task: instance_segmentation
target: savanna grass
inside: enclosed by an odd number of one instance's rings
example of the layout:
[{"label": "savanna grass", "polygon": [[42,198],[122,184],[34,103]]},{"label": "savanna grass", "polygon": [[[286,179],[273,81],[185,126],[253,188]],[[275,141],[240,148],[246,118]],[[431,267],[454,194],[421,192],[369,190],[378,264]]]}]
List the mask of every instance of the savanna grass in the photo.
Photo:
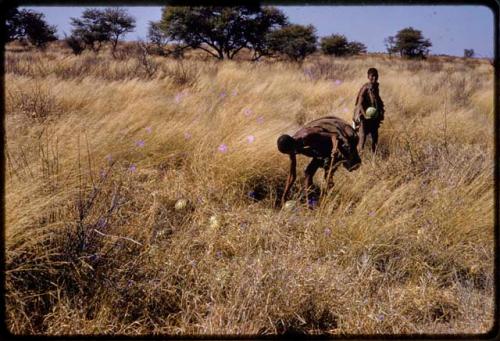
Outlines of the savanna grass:
[{"label": "savanna grass", "polygon": [[[301,66],[284,62],[209,61],[192,56],[183,61],[151,56],[159,69],[149,76],[134,54],[115,60],[105,54],[72,56],[61,50],[46,52],[6,52],[6,154],[5,207],[7,325],[14,334],[304,334],[487,333],[493,324],[493,69],[487,62],[467,63],[460,59],[451,60],[407,61],[379,55],[337,60],[314,55]],[[282,211],[277,205],[287,173],[288,159],[276,150],[276,138],[283,133],[293,133],[303,122],[332,113],[349,121],[356,96],[370,66],[379,69],[382,96],[387,111],[377,155],[362,152],[363,167],[351,173],[341,169],[334,176],[335,186],[327,191],[320,175],[315,178],[322,195],[315,210],[309,210],[302,203],[293,211]],[[299,157],[299,180],[291,195],[300,202],[304,159]],[[182,197],[189,201],[185,210],[175,210],[175,202]],[[220,224],[208,223],[215,215]]]}]

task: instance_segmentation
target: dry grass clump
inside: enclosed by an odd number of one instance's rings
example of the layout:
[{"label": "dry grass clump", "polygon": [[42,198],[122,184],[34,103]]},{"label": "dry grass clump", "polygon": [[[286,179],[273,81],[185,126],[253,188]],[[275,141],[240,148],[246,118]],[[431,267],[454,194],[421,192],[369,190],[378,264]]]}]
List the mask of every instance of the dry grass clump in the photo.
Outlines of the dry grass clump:
[{"label": "dry grass clump", "polygon": [[[43,53],[6,53],[6,281],[7,325],[13,334],[174,334],[314,334],[487,333],[493,325],[493,127],[492,68],[486,63],[461,65],[462,61],[411,62],[377,56],[336,60],[315,56],[301,66],[280,62],[215,62],[192,59],[181,61],[153,57],[158,70],[150,77],[133,55],[115,60],[103,55],[72,56],[55,51]],[[362,153],[363,166],[352,174],[342,169],[334,176],[335,186],[327,192],[320,174],[315,180],[322,195],[315,211],[302,206],[286,212],[275,205],[282,192],[288,166],[286,157],[276,152],[275,141],[281,133],[293,133],[303,122],[332,113],[349,121],[357,91],[364,81],[367,68],[379,68],[382,97],[388,107],[378,154]],[[292,197],[302,200],[300,177]],[[177,211],[175,204],[181,198],[188,199],[186,208]],[[306,158],[299,158],[299,171],[306,167]]]}]

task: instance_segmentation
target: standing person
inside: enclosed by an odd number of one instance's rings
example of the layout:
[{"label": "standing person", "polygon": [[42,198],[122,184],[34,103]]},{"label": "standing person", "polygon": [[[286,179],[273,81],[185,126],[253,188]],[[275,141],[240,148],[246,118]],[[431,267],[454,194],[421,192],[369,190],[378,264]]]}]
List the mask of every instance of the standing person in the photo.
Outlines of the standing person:
[{"label": "standing person", "polygon": [[282,153],[290,155],[290,169],[282,199],[282,205],[286,201],[290,190],[296,178],[296,155],[301,154],[313,158],[305,170],[306,179],[305,183],[306,189],[306,199],[309,204],[309,192],[312,185],[314,175],[319,168],[323,168],[325,172],[324,177],[328,185],[331,184],[331,178],[337,167],[341,164],[349,171],[355,170],[360,166],[361,160],[357,151],[358,137],[355,131],[348,123],[341,119],[333,116],[329,116],[314,120],[308,123],[294,134],[293,137],[288,135],[282,135],[278,138],[277,143],[278,150]]},{"label": "standing person", "polygon": [[[384,104],[379,94],[378,72],[376,68],[369,68],[367,73],[369,82],[365,83],[361,88],[358,93],[356,100],[353,119],[353,126],[359,133],[359,149],[364,149],[367,135],[371,135],[372,141],[372,152],[376,151],[378,140],[378,129],[381,123],[384,119]],[[371,107],[376,110],[374,116],[367,115],[367,109]],[[370,114],[374,111],[372,108]]]}]

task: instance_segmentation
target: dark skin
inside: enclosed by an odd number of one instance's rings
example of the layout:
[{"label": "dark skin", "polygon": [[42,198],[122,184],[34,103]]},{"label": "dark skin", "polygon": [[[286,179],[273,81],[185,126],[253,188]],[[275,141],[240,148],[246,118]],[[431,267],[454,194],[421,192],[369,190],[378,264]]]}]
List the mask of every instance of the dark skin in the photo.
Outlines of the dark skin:
[{"label": "dark skin", "polygon": [[[360,114],[359,121],[359,142],[358,149],[360,150],[364,149],[364,148],[368,135],[371,135],[372,140],[372,144],[371,146],[372,152],[376,152],[378,141],[378,130],[379,126],[383,119],[384,110],[383,107],[383,103],[380,98],[371,91],[363,90],[366,85],[361,89],[358,95],[356,103],[357,107],[361,97],[363,93],[367,94],[370,102],[373,104],[378,103],[380,104],[379,111],[380,109],[380,114],[378,118],[369,120],[365,118],[365,110],[364,106],[368,104],[363,104],[359,106]],[[369,73],[368,76],[369,84],[371,84],[374,88],[378,86],[378,74],[374,73]]]},{"label": "dark skin", "polygon": [[324,178],[330,186],[332,183],[331,179],[335,170],[338,166],[340,159],[337,151],[338,141],[338,135],[327,132],[320,128],[316,127],[306,127],[299,130],[293,137],[298,142],[296,148],[289,153],[290,161],[290,169],[282,199],[282,205],[286,200],[291,188],[296,179],[296,155],[301,154],[313,158],[305,170],[305,178],[306,200],[309,200],[310,190],[313,184],[313,177],[322,164],[319,158],[324,158],[331,157],[329,170],[325,172]]}]

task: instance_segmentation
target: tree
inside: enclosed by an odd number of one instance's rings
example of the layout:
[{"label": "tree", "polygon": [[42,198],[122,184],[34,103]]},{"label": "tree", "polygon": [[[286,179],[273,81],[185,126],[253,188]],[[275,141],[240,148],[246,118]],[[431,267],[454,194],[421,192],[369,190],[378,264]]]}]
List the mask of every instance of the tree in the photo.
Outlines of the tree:
[{"label": "tree", "polygon": [[261,52],[266,50],[259,45],[272,27],[278,25],[285,20],[284,15],[277,10],[264,10],[259,7],[179,7],[169,6],[164,9],[160,23],[160,27],[170,39],[193,49],[200,49],[219,59],[232,59],[242,48],[257,48]]},{"label": "tree", "polygon": [[473,58],[475,54],[475,51],[472,49],[464,49],[464,58]]},{"label": "tree", "polygon": [[171,40],[167,34],[162,30],[160,26],[160,22],[156,22],[150,21],[148,29],[147,44],[143,44],[150,54],[156,54],[162,56],[168,56],[170,55],[177,59],[179,58],[183,58],[185,50],[190,47],[189,46],[177,43],[171,44],[169,49],[169,44],[168,44]]},{"label": "tree", "polygon": [[384,43],[386,47],[388,53],[391,55],[394,53],[398,52],[396,49],[396,40],[394,36],[391,36],[384,39]]},{"label": "tree", "polygon": [[342,56],[351,55],[355,55],[363,53],[366,53],[366,46],[362,43],[354,41],[350,42],[347,39],[344,35],[335,34],[321,38],[320,46],[323,53],[329,55]]},{"label": "tree", "polygon": [[65,42],[67,46],[71,48],[72,52],[76,55],[78,55],[82,53],[85,49],[85,45],[83,41],[77,37],[73,35],[70,36],[65,38]]},{"label": "tree", "polygon": [[17,7],[7,5],[5,12],[5,30],[4,41],[9,42],[20,38],[21,36],[20,14]]},{"label": "tree", "polygon": [[320,47],[323,53],[328,55],[341,56],[346,55],[348,51],[348,40],[344,35],[335,34],[321,38]]},{"label": "tree", "polygon": [[52,41],[57,40],[56,34],[57,30],[56,26],[51,26],[47,24],[44,18],[44,14],[29,10],[21,10],[19,13],[19,19],[21,30],[21,35],[27,39],[30,43],[38,48],[44,48],[48,42]]},{"label": "tree", "polygon": [[114,58],[117,45],[119,40],[122,35],[133,31],[135,27],[135,18],[128,14],[126,10],[121,8],[106,8],[102,13],[104,20],[105,25],[112,45],[112,54]]},{"label": "tree", "polygon": [[267,43],[271,52],[284,54],[290,59],[297,62],[302,62],[306,56],[311,54],[316,51],[317,38],[314,26],[311,25],[305,26],[293,24],[271,32],[267,36]]},{"label": "tree", "polygon": [[95,53],[99,52],[103,42],[106,42],[110,40],[110,36],[109,27],[106,21],[103,11],[96,9],[85,9],[81,18],[70,18],[71,22],[70,24],[74,27],[72,31],[72,36],[82,41],[88,48],[92,49]]},{"label": "tree", "polygon": [[349,42],[347,48],[347,54],[350,55],[357,55],[368,52],[367,51],[367,47],[363,43],[355,41],[351,41],[353,42]]},{"label": "tree", "polygon": [[387,37],[386,42],[390,41],[394,42],[394,46],[392,51],[396,51],[400,53],[401,57],[414,58],[424,58],[429,54],[429,49],[432,45],[429,39],[425,39],[422,34],[422,32],[411,27],[410,27],[399,30],[395,37]]},{"label": "tree", "polygon": [[262,8],[260,12],[256,16],[247,26],[245,31],[247,40],[247,48],[253,52],[252,61],[259,60],[262,56],[267,56],[271,54],[266,38],[267,34],[273,31],[288,25],[288,20],[284,13],[275,7],[268,6]]},{"label": "tree", "polygon": [[160,55],[165,55],[165,49],[169,40],[169,38],[166,34],[161,28],[159,22],[150,21],[148,27],[148,33],[147,37],[150,44],[154,46],[155,52]]},{"label": "tree", "polygon": [[56,26],[48,25],[44,18],[45,18],[44,14],[30,10],[23,9],[25,10],[18,11],[16,7],[11,7],[6,9],[5,34],[6,41],[19,40],[26,40],[30,43],[38,48],[44,48],[48,42],[57,40],[56,34],[57,30]]}]

